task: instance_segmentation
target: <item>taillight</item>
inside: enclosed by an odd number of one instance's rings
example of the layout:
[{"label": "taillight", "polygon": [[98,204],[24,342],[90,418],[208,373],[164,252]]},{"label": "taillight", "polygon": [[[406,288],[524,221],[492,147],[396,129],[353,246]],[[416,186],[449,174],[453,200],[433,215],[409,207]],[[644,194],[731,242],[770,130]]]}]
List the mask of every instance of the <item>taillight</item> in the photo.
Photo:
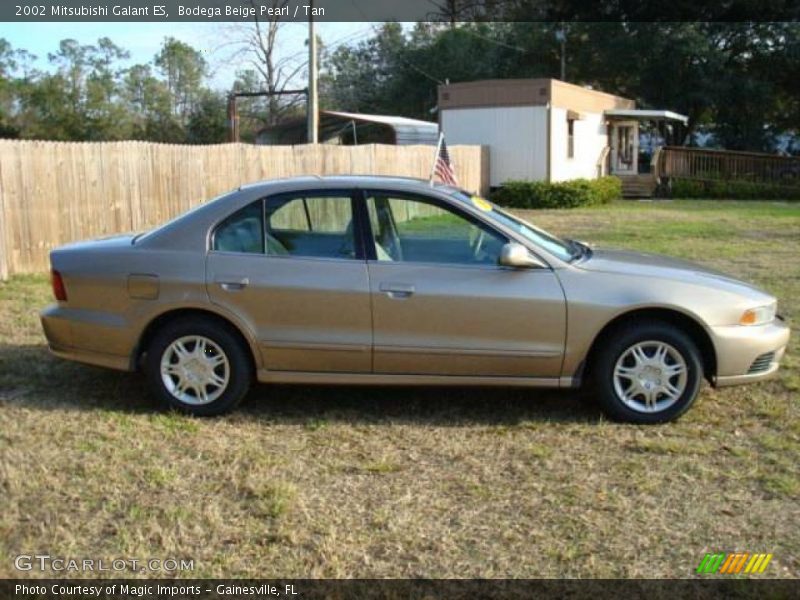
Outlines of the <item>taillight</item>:
[{"label": "taillight", "polygon": [[67,301],[66,289],[61,275],[57,270],[53,269],[51,271],[51,280],[52,290],[56,300],[61,301]]}]

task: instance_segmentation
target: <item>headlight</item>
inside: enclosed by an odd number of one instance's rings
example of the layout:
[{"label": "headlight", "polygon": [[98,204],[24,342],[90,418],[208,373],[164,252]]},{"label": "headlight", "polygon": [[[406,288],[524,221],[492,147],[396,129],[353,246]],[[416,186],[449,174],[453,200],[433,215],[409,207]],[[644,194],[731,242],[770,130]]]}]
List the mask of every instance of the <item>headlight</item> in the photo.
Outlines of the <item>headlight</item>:
[{"label": "headlight", "polygon": [[749,309],[744,312],[740,318],[739,323],[746,326],[767,324],[775,318],[777,305],[773,302],[772,304]]}]

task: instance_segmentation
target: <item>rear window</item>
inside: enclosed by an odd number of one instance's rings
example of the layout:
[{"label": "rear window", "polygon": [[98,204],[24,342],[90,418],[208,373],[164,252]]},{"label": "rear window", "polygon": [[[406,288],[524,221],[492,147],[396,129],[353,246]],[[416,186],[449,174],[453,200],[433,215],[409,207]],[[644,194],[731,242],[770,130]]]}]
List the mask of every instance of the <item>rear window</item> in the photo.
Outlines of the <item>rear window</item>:
[{"label": "rear window", "polygon": [[221,223],[217,227],[213,237],[213,248],[218,251],[257,254],[264,254],[264,235],[262,203],[260,200],[243,208],[229,216]]}]

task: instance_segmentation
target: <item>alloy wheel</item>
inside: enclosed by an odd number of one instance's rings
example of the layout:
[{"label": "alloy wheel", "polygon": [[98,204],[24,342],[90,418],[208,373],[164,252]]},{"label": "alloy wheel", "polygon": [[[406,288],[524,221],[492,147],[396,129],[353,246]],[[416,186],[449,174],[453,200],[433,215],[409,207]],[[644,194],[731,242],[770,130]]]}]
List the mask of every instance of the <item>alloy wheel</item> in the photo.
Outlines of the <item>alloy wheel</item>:
[{"label": "alloy wheel", "polygon": [[685,392],[688,381],[688,368],[685,358],[671,345],[661,341],[652,340],[639,342],[631,346],[621,354],[614,367],[613,378],[614,390],[621,401],[629,408],[638,412],[655,413],[666,410],[675,404]]},{"label": "alloy wheel", "polygon": [[222,395],[226,389],[230,380],[230,365],[227,356],[220,346],[208,337],[198,335],[182,336],[173,341],[163,353],[160,365],[161,379],[167,391],[180,402],[191,405],[203,405],[211,403]]}]

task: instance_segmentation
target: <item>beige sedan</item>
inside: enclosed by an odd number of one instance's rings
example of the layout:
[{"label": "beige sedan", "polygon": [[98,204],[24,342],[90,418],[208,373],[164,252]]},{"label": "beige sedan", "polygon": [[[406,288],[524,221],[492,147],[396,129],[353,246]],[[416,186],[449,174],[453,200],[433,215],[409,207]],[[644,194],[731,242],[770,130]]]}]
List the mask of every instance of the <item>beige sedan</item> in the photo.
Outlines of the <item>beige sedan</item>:
[{"label": "beige sedan", "polygon": [[641,423],[664,422],[678,417],[694,403],[703,378],[717,386],[755,382],[775,375],[789,337],[789,328],[776,313],[776,298],[746,283],[690,263],[654,255],[594,248],[549,234],[487,202],[455,188],[409,179],[369,177],[308,178],[270,181],[246,186],[205,204],[153,231],[64,246],[51,252],[53,290],[58,302],[42,311],[42,322],[51,350],[60,357],[122,370],[143,369],[156,396],[172,407],[199,415],[221,414],[235,406],[255,380],[266,383],[462,385],[588,388],[611,418]]}]

